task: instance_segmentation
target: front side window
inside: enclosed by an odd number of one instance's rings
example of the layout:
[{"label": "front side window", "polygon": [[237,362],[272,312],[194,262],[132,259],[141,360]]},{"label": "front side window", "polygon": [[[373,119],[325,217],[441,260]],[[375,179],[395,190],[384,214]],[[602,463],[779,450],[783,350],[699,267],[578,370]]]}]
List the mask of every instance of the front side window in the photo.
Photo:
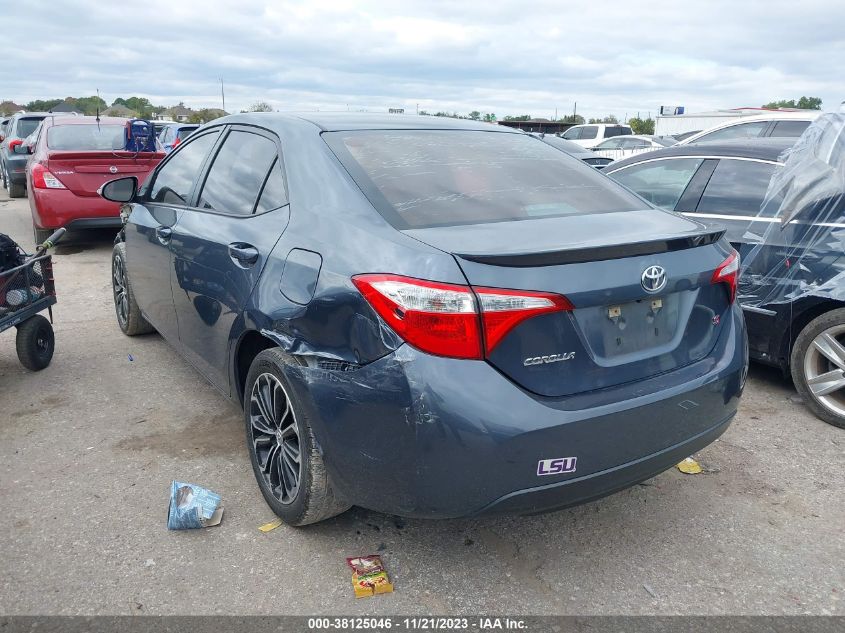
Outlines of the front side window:
[{"label": "front side window", "polygon": [[580,138],[581,128],[579,127],[574,127],[567,130],[561,137],[568,140],[576,140]]},{"label": "front side window", "polygon": [[[718,164],[705,188],[697,209],[698,212],[753,216],[758,215],[770,181],[775,170],[775,164],[749,161],[722,159]],[[773,213],[777,211],[776,205],[769,210]]]},{"label": "front side window", "polygon": [[73,124],[71,125],[56,125],[47,129],[47,146],[51,149],[62,151],[108,151],[124,149],[124,125],[85,125]]},{"label": "front side window", "polygon": [[696,142],[703,142],[737,140],[752,138],[757,138],[769,125],[769,121],[758,121],[739,124],[731,126],[705,134],[697,139]]},{"label": "front side window", "polygon": [[187,204],[193,185],[197,178],[207,155],[214,145],[220,133],[215,131],[196,138],[182,146],[172,154],[170,159],[166,161],[156,175],[149,193],[149,201],[167,204],[182,205]]},{"label": "front side window", "polygon": [[378,211],[397,229],[409,229],[484,223],[634,210],[644,206],[635,196],[616,186],[584,163],[529,135],[481,131],[397,130],[323,133],[324,138]]},{"label": "front side window", "polygon": [[214,160],[203,187],[198,204],[198,208],[236,215],[251,215],[270,169],[277,157],[276,143],[268,138],[254,133],[235,130],[228,135]]},{"label": "front side window", "polygon": [[607,175],[629,188],[656,206],[670,210],[674,210],[683,193],[704,159],[700,158],[677,158],[639,163]]},{"label": "front side window", "polygon": [[592,139],[596,139],[598,135],[598,126],[585,126],[581,128],[581,133],[579,138],[583,140]]}]

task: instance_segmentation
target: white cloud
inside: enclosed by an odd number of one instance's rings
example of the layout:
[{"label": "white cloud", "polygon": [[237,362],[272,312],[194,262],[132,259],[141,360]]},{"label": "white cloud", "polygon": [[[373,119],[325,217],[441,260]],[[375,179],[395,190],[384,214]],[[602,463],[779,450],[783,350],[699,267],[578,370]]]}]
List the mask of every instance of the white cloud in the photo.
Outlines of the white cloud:
[{"label": "white cloud", "polygon": [[98,89],[107,100],[138,94],[167,105],[181,101],[196,107],[220,105],[218,77],[224,77],[229,111],[263,99],[280,109],[383,109],[393,106],[464,112],[474,110],[543,116],[571,111],[575,102],[585,116],[654,112],[661,104],[683,105],[692,110],[762,104],[772,99],[819,95],[830,108],[845,98],[840,79],[845,62],[845,4],[815,0],[742,3],[714,0],[579,3],[502,1],[498,2],[431,0],[425,3],[333,1],[315,2],[150,0],[134,7],[94,0],[55,2],[48,12],[31,3],[16,3],[6,9],[6,33],[27,33],[28,42],[6,47],[0,73],[0,97],[22,102],[37,98],[91,95]]}]

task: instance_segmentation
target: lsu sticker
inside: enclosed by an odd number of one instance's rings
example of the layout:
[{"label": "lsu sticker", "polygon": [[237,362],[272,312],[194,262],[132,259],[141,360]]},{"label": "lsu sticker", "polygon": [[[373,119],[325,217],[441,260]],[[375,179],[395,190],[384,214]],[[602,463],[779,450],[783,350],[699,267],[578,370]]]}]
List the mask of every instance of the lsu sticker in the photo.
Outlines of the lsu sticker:
[{"label": "lsu sticker", "polygon": [[537,476],[554,475],[576,472],[576,457],[568,457],[564,458],[555,458],[538,461],[537,472]]}]

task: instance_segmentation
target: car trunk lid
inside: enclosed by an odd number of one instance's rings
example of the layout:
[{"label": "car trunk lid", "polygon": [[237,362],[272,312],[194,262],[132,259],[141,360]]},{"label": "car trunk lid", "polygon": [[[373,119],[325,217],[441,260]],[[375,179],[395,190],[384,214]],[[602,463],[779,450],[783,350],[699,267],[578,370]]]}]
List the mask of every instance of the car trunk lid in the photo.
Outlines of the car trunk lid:
[{"label": "car trunk lid", "polygon": [[150,171],[156,166],[164,155],[157,153],[134,153],[122,151],[108,151],[104,152],[90,151],[80,152],[50,152],[47,163],[47,169],[76,195],[84,197],[95,197],[99,188],[110,180],[126,176],[136,176],[141,183]]},{"label": "car trunk lid", "polygon": [[[445,227],[405,230],[405,234],[453,254],[471,286],[478,288],[505,288],[565,295],[574,309],[543,314],[519,322],[486,356],[488,362],[520,386],[539,395],[554,397],[566,396],[638,380],[669,371],[704,358],[713,348],[730,303],[725,288],[711,282],[713,274],[729,253],[719,241],[723,233],[674,214],[648,209],[641,211]],[[645,289],[651,278],[644,279],[645,272],[658,273],[657,266],[665,272],[665,284],[652,293]]]}]

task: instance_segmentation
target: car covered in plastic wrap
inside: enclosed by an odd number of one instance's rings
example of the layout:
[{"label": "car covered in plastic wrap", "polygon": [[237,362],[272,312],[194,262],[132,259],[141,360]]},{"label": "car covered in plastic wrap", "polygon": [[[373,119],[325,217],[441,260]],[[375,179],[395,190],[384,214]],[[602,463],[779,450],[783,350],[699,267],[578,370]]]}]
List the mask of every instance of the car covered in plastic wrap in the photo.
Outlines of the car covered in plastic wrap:
[{"label": "car covered in plastic wrap", "polygon": [[616,162],[604,172],[655,204],[713,226],[726,226],[729,239],[742,258],[738,294],[748,328],[751,358],[778,367],[791,374],[797,389],[816,416],[836,426],[845,427],[845,113],[828,113],[816,119],[799,139],[761,139],[679,146]]}]

